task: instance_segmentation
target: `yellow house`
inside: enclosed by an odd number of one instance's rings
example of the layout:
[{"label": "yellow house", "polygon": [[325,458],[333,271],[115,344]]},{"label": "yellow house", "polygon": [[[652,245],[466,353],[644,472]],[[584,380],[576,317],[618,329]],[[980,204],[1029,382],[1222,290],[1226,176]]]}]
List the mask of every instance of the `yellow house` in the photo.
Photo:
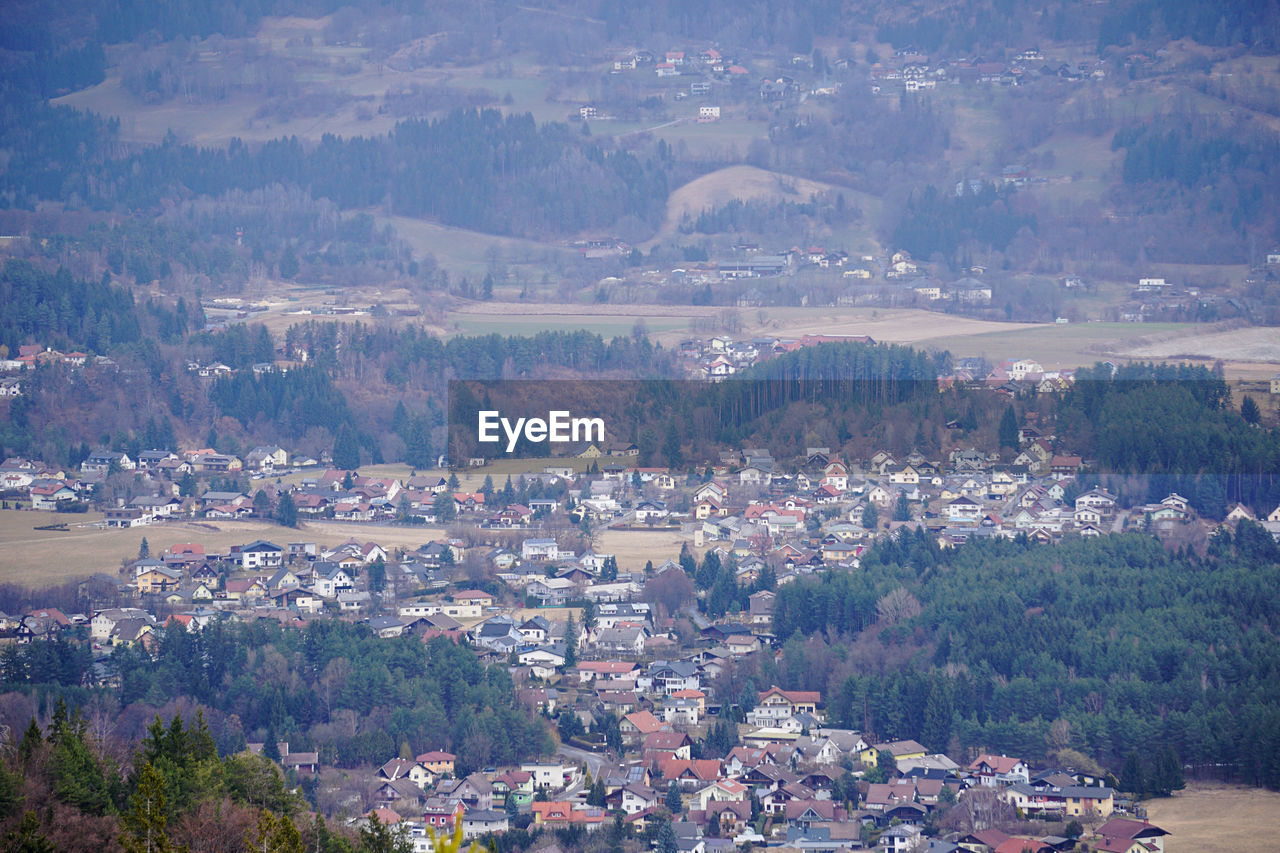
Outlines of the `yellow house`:
[{"label": "yellow house", "polygon": [[694,507],[694,518],[698,520],[704,520],[713,516],[722,514],[722,509],[718,503],[709,499],[705,499],[696,503]]},{"label": "yellow house", "polygon": [[599,447],[593,443],[587,446],[587,447],[577,454],[579,458],[600,458],[603,454]]},{"label": "yellow house", "polygon": [[444,774],[450,774],[454,772],[455,755],[441,751],[431,751],[416,756],[415,762],[437,776]]},{"label": "yellow house", "polygon": [[164,567],[151,567],[140,570],[135,577],[135,584],[140,594],[163,594],[176,588],[180,581],[180,574],[175,570]]},{"label": "yellow house", "polygon": [[1113,792],[1109,787],[1095,786],[1055,786],[1038,789],[1024,783],[1017,783],[1002,790],[999,796],[1006,802],[1028,815],[1045,815],[1079,817],[1090,814],[1106,817],[1112,814],[1114,806]]}]

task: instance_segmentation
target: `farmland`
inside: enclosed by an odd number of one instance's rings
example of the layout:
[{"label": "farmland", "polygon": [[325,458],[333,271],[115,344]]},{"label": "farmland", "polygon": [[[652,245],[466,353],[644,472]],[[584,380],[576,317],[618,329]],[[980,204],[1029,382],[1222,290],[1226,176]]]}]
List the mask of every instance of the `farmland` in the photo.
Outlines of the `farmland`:
[{"label": "farmland", "polygon": [[1280,793],[1254,788],[1207,783],[1193,783],[1171,798],[1154,800],[1147,804],[1149,819],[1173,834],[1165,842],[1165,853],[1251,853],[1260,849],[1259,838],[1275,828],[1280,809]]}]

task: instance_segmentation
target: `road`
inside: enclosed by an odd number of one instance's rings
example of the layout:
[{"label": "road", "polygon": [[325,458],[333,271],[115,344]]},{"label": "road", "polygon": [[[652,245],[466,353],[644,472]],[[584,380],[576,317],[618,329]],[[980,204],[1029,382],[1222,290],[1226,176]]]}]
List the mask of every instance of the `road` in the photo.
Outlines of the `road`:
[{"label": "road", "polygon": [[[586,763],[589,775],[593,779],[598,776],[606,761],[603,755],[567,745],[560,745],[556,753],[578,764]],[[576,788],[583,787],[581,782],[571,787],[568,793],[574,793]]]}]

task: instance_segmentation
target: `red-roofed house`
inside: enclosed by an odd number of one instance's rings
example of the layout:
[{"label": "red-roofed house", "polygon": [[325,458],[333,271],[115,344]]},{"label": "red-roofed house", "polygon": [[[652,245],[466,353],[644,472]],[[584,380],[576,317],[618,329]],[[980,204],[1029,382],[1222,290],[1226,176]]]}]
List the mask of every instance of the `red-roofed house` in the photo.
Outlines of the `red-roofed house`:
[{"label": "red-roofed house", "polygon": [[1012,837],[1007,839],[994,849],[996,853],[1054,853],[1054,848],[1050,845],[1033,838]]},{"label": "red-roofed house", "polygon": [[1053,853],[1053,849],[1050,845],[1032,838],[1006,838],[996,849],[996,853]]},{"label": "red-roofed house", "polygon": [[399,823],[403,818],[394,810],[389,808],[382,807],[371,810],[366,817],[376,817],[381,824],[386,825],[393,825]]},{"label": "red-roofed house", "polygon": [[692,740],[687,734],[668,731],[658,731],[650,733],[643,738],[642,748],[644,752],[657,752],[670,754],[680,759],[687,759],[691,757]]},{"label": "red-roofed house", "polygon": [[973,832],[958,838],[956,842],[963,850],[970,851],[974,853],[986,853],[995,849],[1002,843],[1012,837],[999,829],[987,829]]},{"label": "red-roofed house", "polygon": [[620,723],[619,728],[624,742],[639,743],[643,738],[652,733],[662,731],[671,731],[671,727],[661,721],[650,712],[646,710],[626,715]]},{"label": "red-roofed house", "polygon": [[744,801],[747,797],[749,790],[746,785],[734,780],[720,780],[698,791],[695,797],[699,809],[705,811],[712,802],[733,802]]},{"label": "red-roofed house", "polygon": [[439,751],[430,751],[416,756],[415,761],[435,775],[450,774],[454,773],[455,754]]},{"label": "red-roofed house", "polygon": [[1020,782],[1029,782],[1029,768],[1021,759],[987,754],[983,754],[973,761],[968,768],[980,785],[991,787],[1010,785]]},{"label": "red-roofed house", "polygon": [[563,826],[573,824],[581,825],[590,832],[604,823],[604,810],[597,807],[575,808],[572,803],[565,801],[558,802],[534,802],[529,805],[534,817],[535,825]]},{"label": "red-roofed house", "polygon": [[1166,830],[1147,821],[1124,818],[1113,818],[1097,828],[1096,834],[1101,841],[1095,849],[1109,853],[1164,853],[1164,836],[1169,834]]},{"label": "red-roofed house", "polygon": [[672,758],[661,763],[659,768],[664,782],[676,781],[681,788],[688,790],[698,789],[711,782],[718,780],[721,774],[721,766],[719,761],[714,759],[684,760]]},{"label": "red-roofed house", "polygon": [[610,680],[624,679],[633,673],[638,665],[634,662],[612,661],[581,661],[578,665],[579,677],[581,682],[585,683],[595,679],[606,678]]},{"label": "red-roofed house", "polygon": [[753,725],[768,726],[802,713],[816,714],[816,708],[821,699],[820,691],[785,691],[775,685],[768,690],[758,694],[757,707],[751,711],[750,721]]}]

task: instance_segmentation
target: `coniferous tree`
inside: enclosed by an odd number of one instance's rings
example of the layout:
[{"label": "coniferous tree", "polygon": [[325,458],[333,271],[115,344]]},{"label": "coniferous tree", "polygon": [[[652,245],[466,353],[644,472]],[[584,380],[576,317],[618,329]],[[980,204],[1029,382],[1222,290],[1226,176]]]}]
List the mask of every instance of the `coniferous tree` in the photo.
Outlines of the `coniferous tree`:
[{"label": "coniferous tree", "polygon": [[38,816],[35,811],[26,811],[18,825],[3,837],[3,848],[11,853],[57,853],[57,846],[43,834]]},{"label": "coniferous tree", "polygon": [[265,809],[260,812],[252,841],[253,845],[256,849],[268,850],[272,853],[306,853],[298,828],[288,816],[276,815]]},{"label": "coniferous tree", "polygon": [[1148,785],[1141,758],[1137,750],[1131,750],[1126,756],[1122,768],[1119,783],[1121,789],[1132,794],[1139,799],[1148,794]]},{"label": "coniferous tree", "polygon": [[332,460],[335,468],[348,471],[359,468],[360,462],[360,455],[358,441],[353,429],[345,423],[339,430],[332,453]]},{"label": "coniferous tree", "polygon": [[278,502],[275,517],[279,524],[286,527],[297,527],[298,521],[298,511],[295,499],[293,497],[291,492],[286,491],[282,493]]},{"label": "coniferous tree", "polygon": [[138,785],[130,800],[130,808],[120,819],[122,830],[119,840],[126,853],[168,853],[174,849],[166,832],[167,821],[164,779],[149,761],[143,767],[139,775]]},{"label": "coniferous tree", "polygon": [[1165,744],[1158,752],[1155,758],[1149,785],[1152,793],[1157,796],[1171,796],[1173,792],[1185,788],[1185,784],[1181,763],[1171,745]]},{"label": "coniferous tree", "polygon": [[432,508],[437,522],[451,522],[456,516],[456,504],[451,492],[438,492],[433,500]]},{"label": "coniferous tree", "polygon": [[1248,424],[1259,424],[1261,416],[1260,408],[1252,396],[1246,395],[1243,399],[1241,406],[1241,416]]},{"label": "coniferous tree", "polygon": [[567,618],[565,632],[565,667],[571,667],[576,666],[577,660],[577,646],[578,634],[574,618],[571,613]]},{"label": "coniferous tree", "polygon": [[677,784],[674,780],[670,783],[666,793],[664,803],[673,816],[679,815],[682,811],[682,801],[680,791]]},{"label": "coniferous tree", "polygon": [[998,441],[1001,448],[1008,448],[1017,449],[1019,442],[1018,436],[1019,430],[1017,418],[1013,405],[1009,404],[1006,408],[1001,418],[998,429]]},{"label": "coniferous tree", "polygon": [[19,755],[24,765],[28,763],[40,748],[44,737],[34,716],[25,730],[19,745]]}]

